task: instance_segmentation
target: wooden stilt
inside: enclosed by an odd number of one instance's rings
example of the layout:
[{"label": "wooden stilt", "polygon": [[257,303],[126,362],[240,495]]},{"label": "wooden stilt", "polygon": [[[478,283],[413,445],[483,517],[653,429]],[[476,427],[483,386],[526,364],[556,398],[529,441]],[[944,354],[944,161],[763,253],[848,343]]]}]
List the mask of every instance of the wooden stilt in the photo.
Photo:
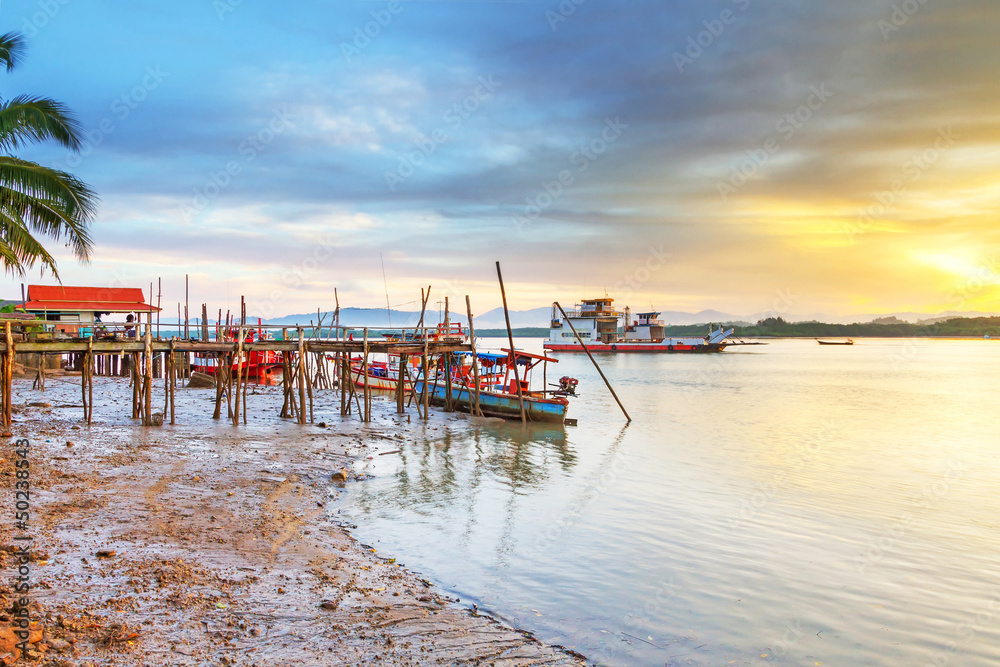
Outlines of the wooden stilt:
[{"label": "wooden stilt", "polygon": [[223,367],[224,359],[224,353],[216,353],[216,370],[215,374],[216,388],[216,396],[215,407],[212,419],[221,419],[221,402],[224,389],[223,383],[224,381]]},{"label": "wooden stilt", "polygon": [[132,353],[130,361],[131,371],[131,377],[133,392],[132,419],[138,419],[140,415],[139,405],[140,407],[140,387],[141,381],[139,375],[138,361],[139,357],[139,353]]},{"label": "wooden stilt", "polygon": [[309,366],[310,353],[306,352],[303,356],[303,362],[306,367],[305,371],[306,385],[306,392],[308,400],[309,423],[314,423],[314,412],[313,389],[312,382],[307,380],[311,375],[311,370]]},{"label": "wooden stilt", "polygon": [[521,413],[522,423],[526,423],[527,419],[522,388],[519,375],[513,338],[502,275],[499,260],[496,265],[501,291],[506,325],[510,347],[510,353],[509,362],[513,367]]},{"label": "wooden stilt", "polygon": [[305,348],[304,333],[302,327],[297,327],[298,343],[298,370],[299,416],[298,422],[303,425],[306,423],[305,404],[306,400],[305,393],[305,371],[304,367],[305,357]]},{"label": "wooden stilt", "polygon": [[404,410],[405,382],[405,373],[408,356],[405,354],[400,354],[399,361],[398,376],[396,386],[396,402],[397,414],[402,414]]},{"label": "wooden stilt", "polygon": [[5,322],[5,329],[6,349],[3,361],[3,399],[2,412],[3,426],[8,429],[12,424],[12,386],[13,366],[15,354],[15,347],[11,330],[11,326],[10,322]]},{"label": "wooden stilt", "polygon": [[241,326],[238,332],[238,337],[236,351],[236,361],[235,365],[236,373],[236,385],[233,421],[234,425],[238,425],[240,420],[242,391],[243,363],[243,349],[244,331]]},{"label": "wooden stilt", "polygon": [[145,335],[145,384],[144,407],[144,425],[148,426],[152,426],[152,397],[153,375],[152,331],[152,324],[148,319]]},{"label": "wooden stilt", "polygon": [[340,377],[340,400],[341,416],[345,416],[348,414],[350,405],[347,400],[347,393],[350,375],[350,371],[346,357],[343,353],[337,352],[338,370]]},{"label": "wooden stilt", "polygon": [[480,384],[478,368],[479,365],[476,350],[476,343],[474,326],[470,298],[466,294],[467,313],[470,343],[472,350],[472,361],[474,389],[470,393],[470,414],[482,415],[480,404]]},{"label": "wooden stilt", "polygon": [[364,344],[362,370],[363,374],[364,389],[364,406],[363,421],[367,423],[371,421],[371,394],[369,380],[369,356],[368,331],[367,326],[364,330]]},{"label": "wooden stilt", "polygon": [[175,425],[175,401],[176,379],[176,360],[175,341],[171,339],[170,346],[171,348],[168,359],[169,374],[170,412],[170,423]]},{"label": "wooden stilt", "polygon": [[423,416],[424,420],[429,420],[429,397],[431,385],[431,379],[429,376],[429,338],[426,331],[424,332],[423,370],[423,394],[422,399],[424,415]]}]

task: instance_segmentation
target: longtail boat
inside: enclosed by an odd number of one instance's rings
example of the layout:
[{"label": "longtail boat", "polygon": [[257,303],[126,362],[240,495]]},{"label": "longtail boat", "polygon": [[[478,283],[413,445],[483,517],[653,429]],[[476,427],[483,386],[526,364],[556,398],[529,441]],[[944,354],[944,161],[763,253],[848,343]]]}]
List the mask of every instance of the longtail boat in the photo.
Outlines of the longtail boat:
[{"label": "longtail boat", "polygon": [[[531,373],[539,364],[558,363],[557,359],[525,352],[504,350],[502,354],[480,352],[475,354],[463,352],[446,355],[444,363],[438,362],[439,371],[427,385],[429,403],[449,406],[457,410],[470,412],[477,401],[482,415],[521,420],[521,400],[518,395],[518,387],[513,368],[517,364],[526,418],[530,421],[563,423],[569,404],[568,397],[575,394],[577,380],[567,377],[561,378],[556,390],[531,388]],[[422,378],[415,382],[416,393],[422,396],[426,389]],[[477,372],[479,381],[477,386],[475,379]],[[451,379],[449,392],[448,373]],[[472,364],[479,364],[474,370]]]},{"label": "longtail boat", "polygon": [[[400,359],[399,355],[389,355],[389,362],[369,360],[366,370],[363,357],[352,357],[351,362],[351,379],[357,387],[363,387],[365,383],[365,375],[367,374],[369,388],[380,390],[395,390],[399,381]],[[413,386],[413,379],[421,372],[421,359],[417,356],[411,356],[408,361],[404,383],[404,389],[409,392]]]}]

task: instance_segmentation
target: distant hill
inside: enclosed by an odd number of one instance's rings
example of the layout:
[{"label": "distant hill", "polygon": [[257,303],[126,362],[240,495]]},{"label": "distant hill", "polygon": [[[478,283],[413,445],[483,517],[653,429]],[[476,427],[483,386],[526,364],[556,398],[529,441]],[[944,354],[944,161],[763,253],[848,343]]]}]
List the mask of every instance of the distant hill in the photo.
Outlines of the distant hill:
[{"label": "distant hill", "polygon": [[[735,327],[735,335],[742,337],[877,337],[1000,337],[1000,317],[995,317],[950,318],[931,324],[919,324],[907,322],[894,318],[879,318],[883,322],[873,321],[864,323],[841,324],[817,322],[790,322],[780,318],[767,318],[749,326]],[[666,335],[675,336],[696,335],[705,333],[700,326],[666,326]]]}]

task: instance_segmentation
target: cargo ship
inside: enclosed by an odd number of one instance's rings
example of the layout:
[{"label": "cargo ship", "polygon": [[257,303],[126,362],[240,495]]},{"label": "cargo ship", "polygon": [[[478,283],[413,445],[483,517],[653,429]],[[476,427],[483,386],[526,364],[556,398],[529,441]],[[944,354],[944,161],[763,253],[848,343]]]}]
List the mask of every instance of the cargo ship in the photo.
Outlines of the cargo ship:
[{"label": "cargo ship", "polygon": [[604,352],[608,353],[631,352],[701,353],[721,352],[728,344],[735,330],[711,325],[705,337],[688,337],[678,338],[666,337],[664,323],[659,318],[660,312],[650,311],[632,314],[629,308],[619,311],[614,308],[612,297],[585,299],[572,310],[567,310],[565,320],[554,303],[552,311],[549,338],[542,343],[545,350],[553,352],[584,352],[583,348],[573,331],[574,328],[590,352]]}]

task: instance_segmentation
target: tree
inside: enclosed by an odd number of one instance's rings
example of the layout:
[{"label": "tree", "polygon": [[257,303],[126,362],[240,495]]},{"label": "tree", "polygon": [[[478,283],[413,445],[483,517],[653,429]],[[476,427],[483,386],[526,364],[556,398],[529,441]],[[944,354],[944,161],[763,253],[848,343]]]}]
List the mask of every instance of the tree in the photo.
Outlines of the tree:
[{"label": "tree", "polygon": [[[50,140],[77,152],[81,146],[82,128],[71,112],[61,104],[51,99],[24,95],[0,101],[0,258],[6,272],[21,276],[37,263],[59,278],[55,260],[36,237],[43,236],[64,241],[80,262],[88,263],[93,244],[88,228],[96,213],[98,197],[88,186],[70,174],[9,155],[24,145]],[[21,62],[25,44],[23,35],[10,32],[0,36],[0,65],[9,72]]]}]

